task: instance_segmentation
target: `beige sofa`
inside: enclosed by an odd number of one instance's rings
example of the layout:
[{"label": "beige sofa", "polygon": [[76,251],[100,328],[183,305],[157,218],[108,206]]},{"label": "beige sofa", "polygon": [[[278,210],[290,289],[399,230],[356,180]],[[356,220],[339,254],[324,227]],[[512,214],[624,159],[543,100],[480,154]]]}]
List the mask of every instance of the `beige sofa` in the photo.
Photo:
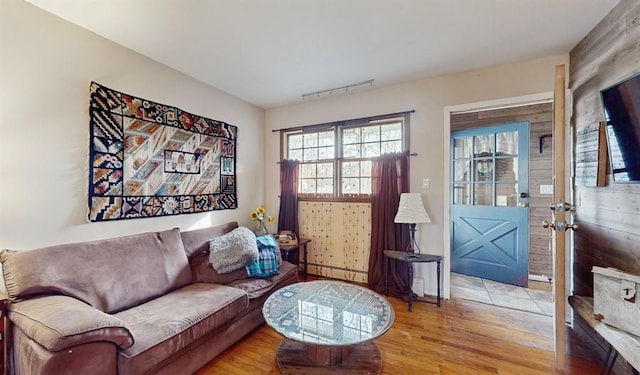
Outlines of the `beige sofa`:
[{"label": "beige sofa", "polygon": [[220,275],[208,264],[209,240],[237,228],[237,223],[184,232],[177,229],[96,241],[54,246],[35,250],[17,252],[5,250],[0,256],[3,265],[5,282],[10,300],[6,322],[7,368],[12,374],[191,374],[245,335],[263,323],[261,308],[269,293],[283,286],[299,281],[296,267],[286,262],[281,263],[278,274],[266,279],[247,279],[244,268]]}]

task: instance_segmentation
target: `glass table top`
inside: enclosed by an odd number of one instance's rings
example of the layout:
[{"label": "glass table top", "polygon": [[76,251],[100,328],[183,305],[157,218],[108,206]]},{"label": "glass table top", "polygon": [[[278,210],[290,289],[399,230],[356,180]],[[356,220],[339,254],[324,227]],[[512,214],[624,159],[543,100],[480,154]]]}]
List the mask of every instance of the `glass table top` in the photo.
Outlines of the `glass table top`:
[{"label": "glass table top", "polygon": [[386,332],[391,326],[394,320],[394,310],[384,297],[366,288],[340,281],[313,281],[289,285],[273,293],[264,303],[263,312],[266,323],[287,338],[308,344],[341,346],[358,344],[375,338]]}]

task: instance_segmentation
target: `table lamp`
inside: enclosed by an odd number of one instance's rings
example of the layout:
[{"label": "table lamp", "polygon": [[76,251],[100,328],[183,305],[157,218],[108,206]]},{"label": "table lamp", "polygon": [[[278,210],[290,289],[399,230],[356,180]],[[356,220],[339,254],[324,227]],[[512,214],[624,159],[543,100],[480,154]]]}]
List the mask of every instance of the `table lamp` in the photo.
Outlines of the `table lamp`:
[{"label": "table lamp", "polygon": [[406,251],[414,256],[420,256],[420,249],[415,239],[416,223],[430,223],[431,221],[424,207],[420,193],[402,193],[401,195],[397,213],[394,220],[395,223],[409,224],[410,236],[411,239]]}]

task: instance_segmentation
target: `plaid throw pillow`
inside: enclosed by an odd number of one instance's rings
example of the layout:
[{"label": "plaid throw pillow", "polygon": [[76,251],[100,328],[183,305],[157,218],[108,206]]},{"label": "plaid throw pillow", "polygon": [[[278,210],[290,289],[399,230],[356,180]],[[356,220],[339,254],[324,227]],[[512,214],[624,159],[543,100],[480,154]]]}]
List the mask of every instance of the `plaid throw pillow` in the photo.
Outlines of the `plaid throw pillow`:
[{"label": "plaid throw pillow", "polygon": [[259,253],[258,258],[255,262],[251,263],[245,267],[248,277],[253,278],[263,278],[272,276],[278,273],[278,259],[277,255],[278,249],[277,243],[272,235],[264,235],[256,237],[256,241]]}]

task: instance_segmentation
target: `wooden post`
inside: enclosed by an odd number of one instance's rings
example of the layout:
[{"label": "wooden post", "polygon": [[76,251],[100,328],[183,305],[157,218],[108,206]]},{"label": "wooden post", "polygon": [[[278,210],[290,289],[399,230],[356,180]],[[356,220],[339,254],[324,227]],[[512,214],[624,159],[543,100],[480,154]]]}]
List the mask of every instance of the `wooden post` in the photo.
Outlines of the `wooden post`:
[{"label": "wooden post", "polygon": [[[565,364],[566,343],[565,334],[565,240],[565,230],[553,230],[554,246],[553,288],[554,300],[554,328],[556,368],[564,370]],[[554,202],[565,202],[565,64],[555,66],[554,110],[553,133],[553,140],[554,150],[553,154],[554,164]],[[566,215],[564,209],[554,211],[556,224],[565,222]]]}]

